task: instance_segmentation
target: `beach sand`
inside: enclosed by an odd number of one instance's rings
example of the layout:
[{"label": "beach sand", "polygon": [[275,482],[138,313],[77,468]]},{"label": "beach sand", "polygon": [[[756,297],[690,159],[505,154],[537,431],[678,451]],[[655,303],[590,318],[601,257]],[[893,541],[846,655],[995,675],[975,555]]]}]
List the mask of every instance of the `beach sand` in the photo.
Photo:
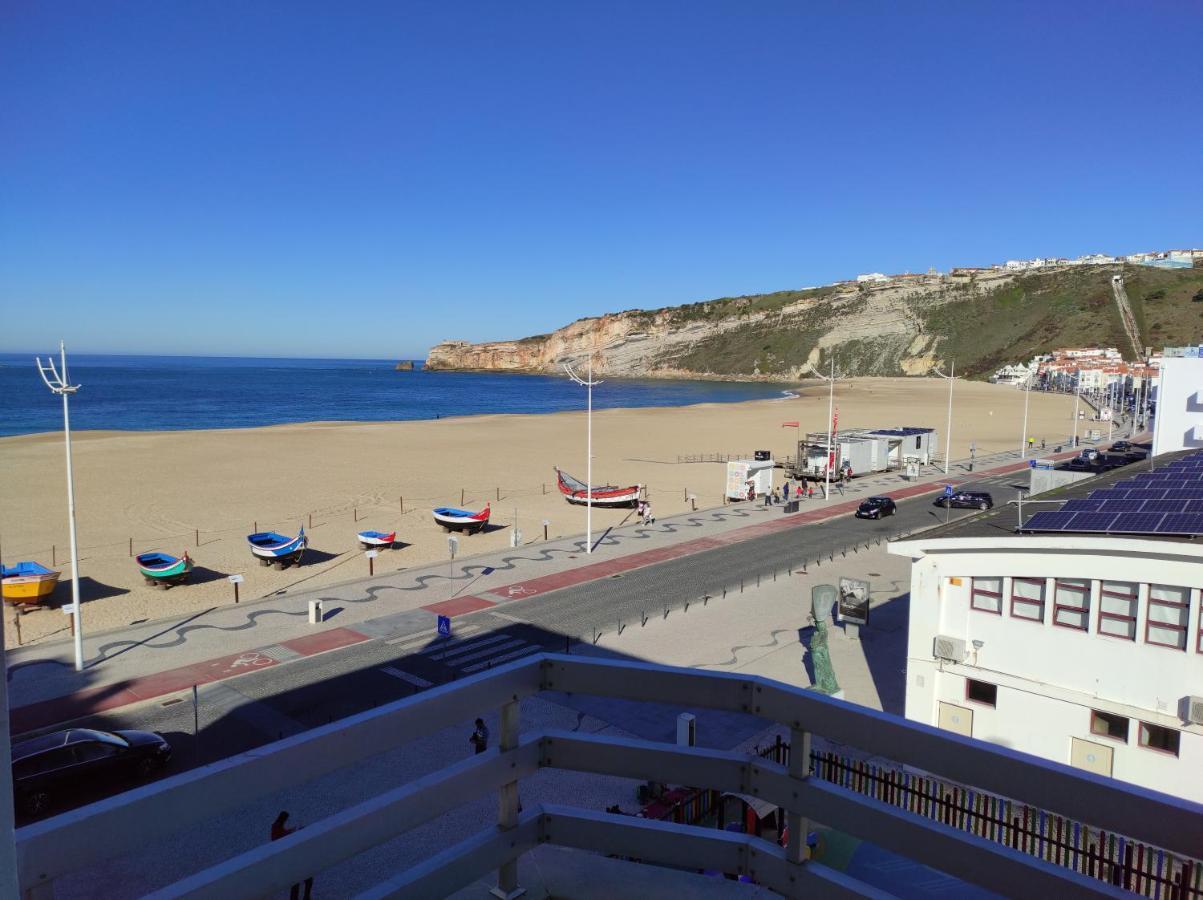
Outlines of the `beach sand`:
[{"label": "beach sand", "polygon": [[[551,538],[584,533],[585,509],[567,504],[556,489],[553,464],[585,479],[585,417],[583,412],[538,415],[495,415],[395,423],[316,423],[235,430],[154,432],[76,432],[73,439],[82,596],[88,633],[233,602],[229,573],[245,573],[241,599],[251,600],[285,588],[306,589],[367,576],[367,565],[355,537],[359,530],[397,531],[404,548],[381,552],[376,574],[447,560],[447,536],[431,519],[430,508],[461,505],[476,510],[491,501],[493,532],[461,538],[460,556],[508,547],[515,517],[526,544],[542,542],[544,518]],[[593,413],[594,484],[647,484],[658,518],[689,510],[686,493],[695,493],[699,509],[721,505],[725,465],[678,463],[678,456],[770,450],[778,457],[793,453],[800,434],[826,429],[827,393],[824,385],[800,387],[796,398],[684,407],[601,410]],[[62,433],[0,438],[0,537],[5,562],[33,559],[64,571],[53,604],[71,602]],[[840,428],[911,426],[935,427],[944,445],[948,384],[936,379],[874,378],[839,383],[836,392]],[[971,439],[980,455],[1018,447],[1024,395],[1014,388],[958,381],[954,401],[953,458],[967,458]],[[293,534],[303,524],[312,540],[304,565],[281,571],[257,566],[244,539],[255,527]],[[129,554],[131,537],[134,554],[156,548],[177,556],[186,549],[196,562],[193,583],[166,591],[145,586]],[[1072,397],[1032,394],[1029,433],[1054,445],[1072,431]],[[23,643],[66,635],[69,618],[50,607],[20,617]],[[594,510],[594,533],[635,518],[630,510]],[[8,609],[4,636],[9,647],[18,639]],[[782,428],[785,421],[799,421],[801,428]]]}]

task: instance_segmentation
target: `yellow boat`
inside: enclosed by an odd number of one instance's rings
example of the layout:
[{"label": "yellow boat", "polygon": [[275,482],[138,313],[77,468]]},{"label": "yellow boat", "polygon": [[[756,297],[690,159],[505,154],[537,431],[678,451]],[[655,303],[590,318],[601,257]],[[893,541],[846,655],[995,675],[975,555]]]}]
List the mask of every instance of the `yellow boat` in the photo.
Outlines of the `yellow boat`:
[{"label": "yellow boat", "polygon": [[49,569],[36,562],[22,561],[13,566],[0,566],[0,590],[4,599],[11,603],[37,605],[52,594],[59,580],[60,572]]}]

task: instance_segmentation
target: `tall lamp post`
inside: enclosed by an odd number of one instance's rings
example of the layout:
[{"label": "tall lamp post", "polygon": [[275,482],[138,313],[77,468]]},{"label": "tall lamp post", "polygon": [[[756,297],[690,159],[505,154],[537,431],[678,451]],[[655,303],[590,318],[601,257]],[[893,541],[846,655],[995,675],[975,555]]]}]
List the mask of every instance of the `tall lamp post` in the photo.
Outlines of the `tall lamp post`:
[{"label": "tall lamp post", "polygon": [[1030,369],[1026,375],[1023,383],[1024,397],[1024,404],[1023,425],[1020,445],[1021,459],[1026,458],[1028,423],[1029,401],[1031,389],[1031,381],[1032,373]]},{"label": "tall lamp post", "polygon": [[832,453],[833,444],[834,414],[833,400],[834,396],[834,383],[844,375],[836,376],[834,369],[834,354],[831,360],[830,375],[823,375],[813,365],[809,365],[810,370],[813,375],[829,383],[829,409],[828,420],[827,463],[825,467],[825,477],[824,500],[828,499],[830,495],[831,468],[833,460]]},{"label": "tall lamp post", "polygon": [[60,342],[60,357],[61,373],[56,367],[53,358],[48,356],[44,364],[39,356],[36,361],[42,379],[53,393],[62,396],[66,455],[67,490],[69,515],[70,557],[72,573],[72,595],[73,603],[75,671],[83,671],[83,635],[79,585],[76,522],[68,399],[70,395],[77,391],[81,385],[70,385],[64,343]]},{"label": "tall lamp post", "polygon": [[956,379],[955,372],[955,358],[950,365],[951,374],[945,374],[937,366],[932,370],[935,374],[949,381],[949,391],[945,455],[944,474],[948,475],[952,448],[951,431],[953,388]]},{"label": "tall lamp post", "polygon": [[1075,401],[1073,415],[1073,428],[1072,447],[1076,449],[1078,445],[1079,404],[1081,393],[1081,371],[1079,367],[1075,372],[1075,383],[1074,387]]},{"label": "tall lamp post", "polygon": [[591,524],[592,502],[592,477],[591,473],[592,463],[592,388],[596,385],[602,384],[602,381],[594,381],[592,377],[592,353],[590,353],[587,370],[587,376],[583,379],[578,376],[569,364],[564,364],[563,368],[571,380],[578,385],[585,386],[587,390],[587,454],[586,481],[587,533],[586,554],[592,554],[592,533]]}]

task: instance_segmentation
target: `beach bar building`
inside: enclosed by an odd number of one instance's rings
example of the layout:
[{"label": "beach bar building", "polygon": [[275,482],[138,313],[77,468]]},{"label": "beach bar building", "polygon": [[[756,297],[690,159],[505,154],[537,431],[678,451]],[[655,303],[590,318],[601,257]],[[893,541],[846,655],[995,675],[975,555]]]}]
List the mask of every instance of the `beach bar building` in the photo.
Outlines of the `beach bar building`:
[{"label": "beach bar building", "polygon": [[[934,429],[919,427],[898,427],[881,429],[857,429],[836,432],[832,437],[831,455],[832,476],[848,470],[855,476],[904,468],[908,462],[930,464],[936,450],[936,433]],[[809,432],[798,444],[796,476],[821,479],[825,477],[828,463],[828,432]]]}]

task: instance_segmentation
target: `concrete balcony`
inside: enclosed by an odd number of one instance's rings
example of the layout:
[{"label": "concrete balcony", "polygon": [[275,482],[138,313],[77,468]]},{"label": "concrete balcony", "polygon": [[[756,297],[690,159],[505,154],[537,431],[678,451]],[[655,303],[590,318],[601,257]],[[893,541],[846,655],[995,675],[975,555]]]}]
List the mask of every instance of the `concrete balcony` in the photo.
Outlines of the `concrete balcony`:
[{"label": "concrete balcony", "polygon": [[[287,887],[394,838],[449,810],[491,794],[499,797],[497,821],[413,867],[396,872],[361,895],[367,897],[448,897],[495,871],[498,897],[518,896],[520,860],[543,844],[633,859],[682,870],[740,873],[780,896],[881,896],[880,890],[808,858],[803,837],[819,822],[999,894],[1070,897],[1125,892],[1089,876],[832,784],[809,774],[811,737],[818,736],[989,792],[1019,800],[1183,856],[1197,856],[1203,844],[1203,807],[760,678],[628,662],[545,655],[532,657],[109,799],[16,831],[19,888],[30,898],[53,897],[56,879],[241,808],[254,800],[394,749],[495,707],[501,711],[496,747],[405,784],[381,783],[372,798],[330,815],[287,837],[232,856],[159,890],[162,897],[259,897]],[[520,702],[545,690],[747,713],[787,726],[792,750],[788,767],[746,754],[557,730],[520,731]],[[759,798],[786,811],[790,844],[785,849],[757,837],[560,805],[519,806],[520,783],[545,768],[686,784]],[[582,895],[604,868],[612,881],[628,871],[637,894],[641,869],[673,893],[688,893],[692,874],[579,855]],[[747,895],[748,885],[709,880],[707,890]]]}]

